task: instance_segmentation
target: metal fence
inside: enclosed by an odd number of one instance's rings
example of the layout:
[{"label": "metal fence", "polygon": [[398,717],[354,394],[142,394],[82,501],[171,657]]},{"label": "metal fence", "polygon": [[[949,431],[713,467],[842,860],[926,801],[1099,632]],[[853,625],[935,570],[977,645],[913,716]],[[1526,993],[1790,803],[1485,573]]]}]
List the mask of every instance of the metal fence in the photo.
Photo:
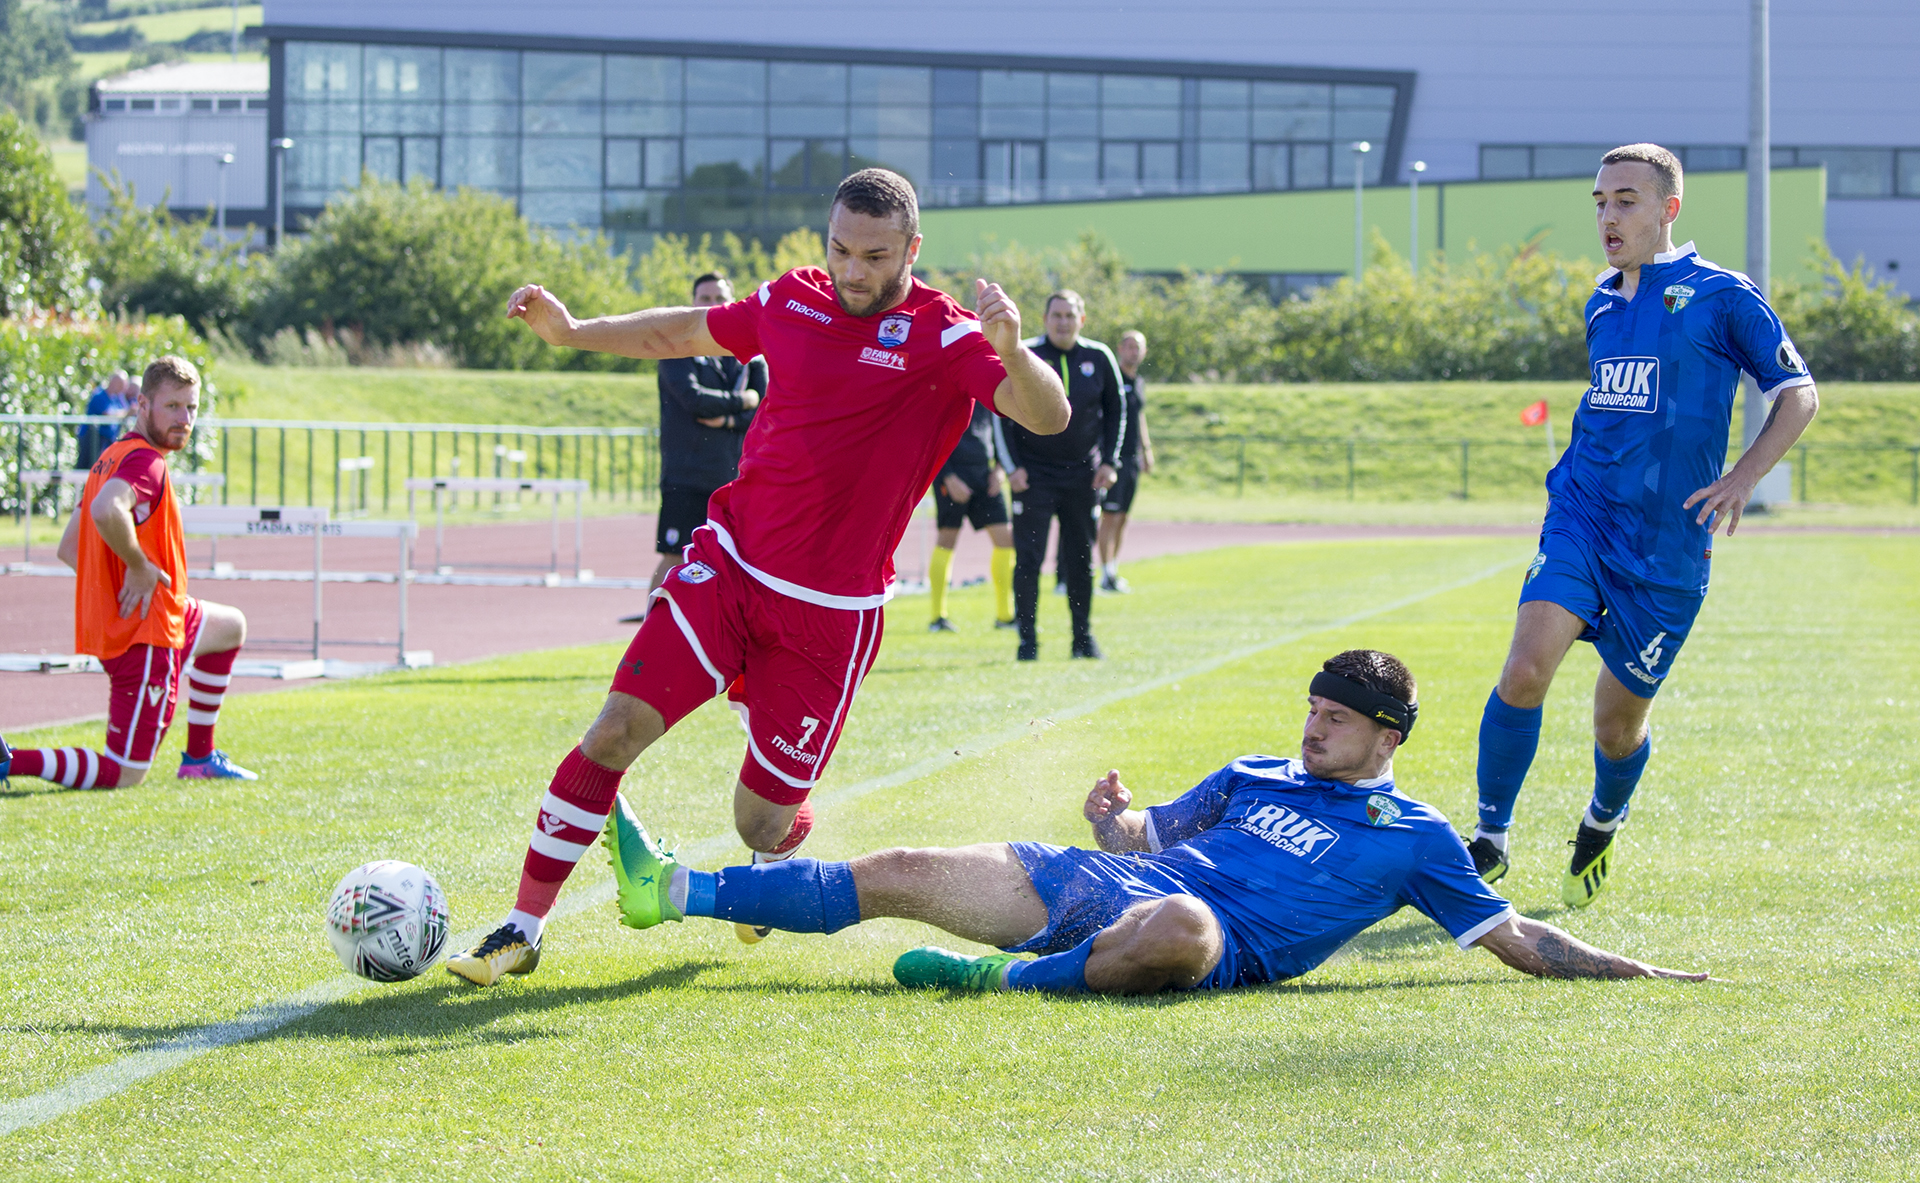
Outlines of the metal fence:
[{"label": "metal fence", "polygon": [[[336,516],[405,512],[407,478],[438,476],[581,479],[588,483],[590,500],[651,504],[657,496],[659,464],[655,427],[538,427],[521,425],[393,423],[234,419],[205,419],[196,424],[193,441],[179,462],[192,471],[221,473],[226,483],[197,495],[218,504],[330,506]],[[36,513],[59,513],[59,489],[27,489],[19,474],[32,469],[72,467],[78,460],[77,427],[119,420],[75,415],[0,415],[0,440],[13,445],[4,452],[0,507],[16,518],[29,507]],[[472,493],[473,507],[502,504],[504,493]]]},{"label": "metal fence", "polygon": [[[407,478],[441,476],[587,480],[590,502],[652,505],[658,482],[657,429],[650,427],[586,427],[209,419],[201,421],[181,462],[191,470],[221,473],[225,485],[187,494],[226,505],[328,505],[337,516],[404,511]],[[1554,457],[1540,442],[1439,437],[1371,439],[1221,433],[1155,436],[1156,478],[1173,487],[1236,496],[1249,494],[1399,501],[1533,496]],[[1797,501],[1920,505],[1920,444],[1801,443],[1791,456]],[[79,415],[3,415],[0,429],[0,513],[61,513],[60,487],[29,488],[21,475],[28,470],[72,467],[78,459],[77,427],[118,421]],[[504,494],[473,492],[472,508],[501,504]]]},{"label": "metal fence", "polygon": [[[1223,434],[1153,435],[1157,475],[1175,485],[1244,497],[1249,490],[1269,494],[1392,501],[1527,496],[1536,493],[1560,452],[1549,452],[1542,442],[1435,437],[1409,438],[1320,438],[1274,435]],[[1920,444],[1800,443],[1789,453],[1797,502],[1902,503],[1920,507]],[[1728,465],[1738,458],[1739,448],[1729,447]]]}]

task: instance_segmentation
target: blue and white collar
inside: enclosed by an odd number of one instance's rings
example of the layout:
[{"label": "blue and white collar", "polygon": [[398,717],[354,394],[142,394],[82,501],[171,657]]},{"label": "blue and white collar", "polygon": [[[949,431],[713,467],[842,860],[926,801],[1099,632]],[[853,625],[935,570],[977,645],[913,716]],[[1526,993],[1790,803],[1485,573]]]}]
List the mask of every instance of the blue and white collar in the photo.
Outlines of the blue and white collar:
[{"label": "blue and white collar", "polygon": [[[1660,265],[1685,259],[1698,253],[1694,242],[1691,240],[1672,251],[1656,253],[1651,261],[1651,265]],[[1611,281],[1621,273],[1619,268],[1607,267],[1595,277],[1596,287],[1605,290],[1611,291]]]}]

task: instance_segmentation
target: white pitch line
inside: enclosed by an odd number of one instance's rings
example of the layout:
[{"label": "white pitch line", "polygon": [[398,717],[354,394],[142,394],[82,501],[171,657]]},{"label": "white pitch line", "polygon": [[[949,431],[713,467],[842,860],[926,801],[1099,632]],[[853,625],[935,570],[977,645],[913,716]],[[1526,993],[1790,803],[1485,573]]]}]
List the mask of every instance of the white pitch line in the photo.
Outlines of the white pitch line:
[{"label": "white pitch line", "polygon": [[[0,1104],[0,1137],[49,1122],[129,1089],[140,1082],[216,1050],[271,1032],[376,984],[344,973],[273,1002],[263,1003],[230,1020],[204,1026],[151,1048],[87,1071],[42,1092]],[[1523,562],[1518,559],[1494,564],[1475,574],[1333,620],[1296,630],[1049,713],[1047,717],[1056,721],[1076,718],[1322,632],[1341,629],[1477,583]],[[839,804],[917,780],[1031,734],[1030,728],[1020,726],[973,740],[911,765],[820,795],[821,804]],[[554,922],[613,900],[614,890],[610,878],[570,893],[549,918]],[[691,863],[727,852],[737,840],[730,832],[701,839],[679,852]],[[483,938],[490,929],[482,927],[450,937],[449,948],[465,947]]]}]

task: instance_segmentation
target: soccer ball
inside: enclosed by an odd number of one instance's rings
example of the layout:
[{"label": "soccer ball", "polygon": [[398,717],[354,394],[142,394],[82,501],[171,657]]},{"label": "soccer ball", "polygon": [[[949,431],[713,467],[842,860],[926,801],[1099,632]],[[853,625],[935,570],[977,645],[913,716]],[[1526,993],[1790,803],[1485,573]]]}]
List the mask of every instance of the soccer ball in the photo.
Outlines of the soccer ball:
[{"label": "soccer ball", "polygon": [[413,978],[433,963],[443,951],[449,934],[450,916],[444,893],[430,874],[420,867],[399,860],[380,860],[363,865],[348,873],[335,888],[327,910],[328,936],[344,967],[353,974],[378,982],[396,982]]}]

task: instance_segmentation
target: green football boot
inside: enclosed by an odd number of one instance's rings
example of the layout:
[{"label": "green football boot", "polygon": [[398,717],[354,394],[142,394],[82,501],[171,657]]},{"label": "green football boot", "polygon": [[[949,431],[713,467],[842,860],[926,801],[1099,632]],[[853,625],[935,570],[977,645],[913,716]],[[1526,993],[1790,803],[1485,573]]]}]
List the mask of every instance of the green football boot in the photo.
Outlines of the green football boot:
[{"label": "green football boot", "polygon": [[901,986],[962,991],[991,992],[1001,989],[1006,965],[1022,959],[1016,954],[1002,953],[979,956],[970,956],[933,946],[912,949],[899,957],[893,967],[894,976]]},{"label": "green football boot", "polygon": [[1563,878],[1562,894],[1564,902],[1571,907],[1584,908],[1595,902],[1606,888],[1611,870],[1611,850],[1620,828],[1603,831],[1589,826],[1583,818],[1575,838],[1568,844],[1574,848],[1569,867]]},{"label": "green football boot", "polygon": [[671,852],[663,851],[647,832],[621,795],[617,795],[602,842],[611,854],[610,863],[615,875],[622,924],[637,929],[646,929],[663,922],[683,920],[683,914],[670,903],[667,895],[673,872],[679,865]]}]

